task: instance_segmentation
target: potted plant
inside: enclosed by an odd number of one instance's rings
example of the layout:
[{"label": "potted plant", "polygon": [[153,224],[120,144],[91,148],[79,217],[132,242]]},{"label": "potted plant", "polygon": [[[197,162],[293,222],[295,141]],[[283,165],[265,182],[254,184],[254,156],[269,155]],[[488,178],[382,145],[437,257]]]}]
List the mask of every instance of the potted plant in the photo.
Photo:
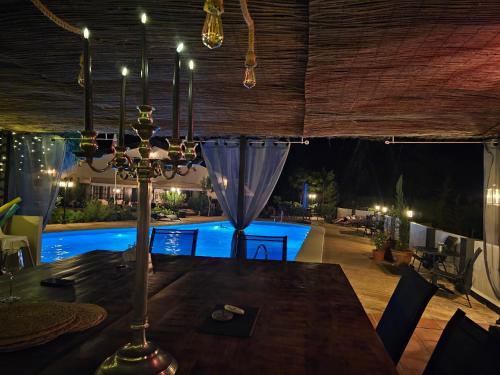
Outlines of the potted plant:
[{"label": "potted plant", "polygon": [[383,232],[378,232],[373,236],[372,240],[375,246],[375,248],[373,251],[373,260],[376,262],[380,262],[384,261],[385,246],[388,239],[388,236]]}]

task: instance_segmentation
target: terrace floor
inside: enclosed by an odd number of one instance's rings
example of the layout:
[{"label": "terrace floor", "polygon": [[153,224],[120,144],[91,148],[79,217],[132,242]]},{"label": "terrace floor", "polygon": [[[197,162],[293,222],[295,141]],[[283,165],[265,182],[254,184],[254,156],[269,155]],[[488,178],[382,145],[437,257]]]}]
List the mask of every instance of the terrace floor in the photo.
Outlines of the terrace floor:
[{"label": "terrace floor", "polygon": [[[325,224],[325,238],[323,258],[323,263],[337,263],[341,265],[369,317],[375,327],[384,310],[399,280],[399,276],[392,274],[384,268],[374,263],[370,258],[373,246],[368,238],[364,237],[353,228],[330,224]],[[472,320],[485,326],[495,324],[499,315],[471,297],[472,308],[468,307],[465,298],[450,296],[439,292],[432,298],[398,366],[399,373],[412,375],[421,374],[441,334],[442,330],[457,308],[462,309]]]}]

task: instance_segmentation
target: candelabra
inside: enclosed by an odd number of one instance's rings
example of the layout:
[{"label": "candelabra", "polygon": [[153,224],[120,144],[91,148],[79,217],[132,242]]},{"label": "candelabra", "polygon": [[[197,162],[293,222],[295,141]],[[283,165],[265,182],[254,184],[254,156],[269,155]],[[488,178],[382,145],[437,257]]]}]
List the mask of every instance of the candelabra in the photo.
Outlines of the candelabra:
[{"label": "candelabra", "polygon": [[142,62],[141,67],[142,89],[142,105],[138,106],[139,116],[137,122],[132,127],[140,139],[139,148],[140,158],[132,158],[127,154],[124,140],[125,102],[126,79],[128,72],[127,68],[122,68],[122,79],[120,113],[120,123],[118,141],[112,160],[102,169],[96,168],[93,163],[98,147],[92,123],[92,88],[89,31],[84,29],[84,67],[85,107],[85,130],[81,131],[80,151],[76,155],[86,161],[92,170],[102,173],[110,168],[114,168],[121,179],[136,178],[138,183],[138,207],[135,278],[135,292],[133,298],[132,340],[104,361],[96,372],[97,375],[112,374],[174,374],[178,366],[176,360],[169,354],[160,349],[146,339],[146,331],[148,327],[147,308],[148,288],[147,284],[148,272],[149,226],[150,228],[152,179],[161,176],[172,180],[176,175],[183,176],[189,173],[191,167],[196,161],[196,143],[193,139],[193,119],[192,112],[194,63],[190,60],[189,67],[191,71],[189,85],[188,135],[186,141],[179,137],[179,86],[180,54],[184,48],[182,42],[177,46],[174,69],[172,103],[172,136],[168,141],[168,159],[157,159],[152,157],[150,140],[157,130],[153,120],[153,107],[149,104],[148,81],[148,65],[146,31],[147,17],[144,13],[141,17],[142,26]]}]

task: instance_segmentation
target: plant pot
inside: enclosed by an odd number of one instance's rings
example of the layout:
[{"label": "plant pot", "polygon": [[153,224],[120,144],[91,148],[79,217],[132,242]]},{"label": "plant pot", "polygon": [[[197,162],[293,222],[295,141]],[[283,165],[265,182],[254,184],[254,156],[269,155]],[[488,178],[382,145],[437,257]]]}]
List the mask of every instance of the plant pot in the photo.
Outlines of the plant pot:
[{"label": "plant pot", "polygon": [[380,249],[374,249],[373,252],[373,260],[376,262],[383,262],[384,260],[384,250]]},{"label": "plant pot", "polygon": [[412,252],[409,250],[392,250],[392,254],[394,259],[394,265],[398,266],[407,265],[411,262],[412,256]]}]

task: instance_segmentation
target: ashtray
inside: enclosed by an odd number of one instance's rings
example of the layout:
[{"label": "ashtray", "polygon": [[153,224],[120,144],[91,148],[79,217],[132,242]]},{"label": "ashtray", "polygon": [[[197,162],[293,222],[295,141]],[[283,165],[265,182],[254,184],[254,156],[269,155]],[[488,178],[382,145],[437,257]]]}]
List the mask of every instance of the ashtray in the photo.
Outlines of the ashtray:
[{"label": "ashtray", "polygon": [[213,311],[211,315],[212,319],[216,321],[225,322],[233,319],[234,315],[234,314],[224,309],[218,309],[214,311]]}]

